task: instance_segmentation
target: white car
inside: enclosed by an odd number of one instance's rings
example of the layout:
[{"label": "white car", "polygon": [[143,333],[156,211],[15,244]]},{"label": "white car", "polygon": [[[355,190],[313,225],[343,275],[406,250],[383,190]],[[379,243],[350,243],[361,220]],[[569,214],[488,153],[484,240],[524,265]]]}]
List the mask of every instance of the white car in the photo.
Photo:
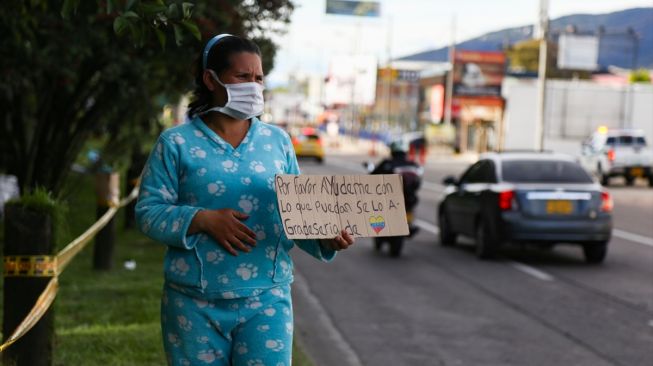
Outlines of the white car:
[{"label": "white car", "polygon": [[649,185],[653,187],[653,151],[647,147],[647,143],[643,131],[639,130],[619,129],[608,129],[603,127],[594,133],[583,143],[580,161],[585,168],[599,178],[602,185],[607,186],[611,177],[620,176],[624,177],[627,185],[633,185],[637,178],[648,179]]}]

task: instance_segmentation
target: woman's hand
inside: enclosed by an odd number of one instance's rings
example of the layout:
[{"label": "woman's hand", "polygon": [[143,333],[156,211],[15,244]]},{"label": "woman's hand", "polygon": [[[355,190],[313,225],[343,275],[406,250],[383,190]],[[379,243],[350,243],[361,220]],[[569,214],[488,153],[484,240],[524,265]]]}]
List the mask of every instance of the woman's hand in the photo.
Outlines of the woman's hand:
[{"label": "woman's hand", "polygon": [[347,230],[342,230],[339,236],[338,236],[333,239],[320,239],[320,243],[323,247],[337,251],[345,249],[354,244],[355,240],[350,234],[345,231]]},{"label": "woman's hand", "polygon": [[250,252],[252,247],[256,245],[256,234],[241,221],[246,219],[250,216],[241,212],[230,209],[221,209],[217,210],[201,210],[194,216],[187,234],[190,235],[201,231],[209,235],[221,245],[227,251],[234,256],[238,255],[236,249],[245,252]]}]

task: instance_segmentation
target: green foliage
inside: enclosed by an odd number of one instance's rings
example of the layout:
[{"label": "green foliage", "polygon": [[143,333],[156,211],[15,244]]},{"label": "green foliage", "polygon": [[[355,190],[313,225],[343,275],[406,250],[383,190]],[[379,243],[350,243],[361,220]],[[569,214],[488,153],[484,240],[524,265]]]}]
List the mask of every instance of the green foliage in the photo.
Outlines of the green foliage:
[{"label": "green foliage", "polygon": [[651,83],[651,75],[649,71],[649,70],[642,68],[641,69],[635,70],[630,73],[629,80],[630,83]]},{"label": "green foliage", "polygon": [[17,176],[22,189],[42,186],[55,193],[59,192],[71,165],[90,136],[108,135],[107,144],[124,157],[160,132],[158,116],[165,104],[176,102],[193,87],[193,77],[189,70],[195,61],[202,42],[216,34],[226,32],[253,37],[261,43],[264,53],[263,58],[267,72],[272,68],[275,46],[270,40],[271,35],[282,31],[283,24],[287,23],[294,7],[291,0],[203,1],[195,3],[172,0],[31,0],[5,0],[0,11],[0,69],[4,78],[0,88],[0,108],[4,117],[0,120],[0,170]]},{"label": "green foliage", "polygon": [[[519,42],[505,50],[507,56],[509,60],[509,67],[512,71],[523,72],[537,73],[539,66],[539,57],[540,41],[537,39],[532,39]],[[556,44],[549,42],[547,52],[547,78],[559,78],[568,79],[572,78],[587,79],[591,78],[591,73],[586,71],[562,70],[557,68],[557,58],[558,48]]]},{"label": "green foliage", "polygon": [[55,246],[64,241],[68,232],[68,226],[66,220],[66,216],[68,212],[68,206],[61,200],[54,197],[51,192],[42,187],[37,187],[31,191],[23,194],[19,197],[11,200],[5,203],[5,207],[14,206],[19,206],[27,210],[44,214],[52,217],[53,233],[55,241]]}]

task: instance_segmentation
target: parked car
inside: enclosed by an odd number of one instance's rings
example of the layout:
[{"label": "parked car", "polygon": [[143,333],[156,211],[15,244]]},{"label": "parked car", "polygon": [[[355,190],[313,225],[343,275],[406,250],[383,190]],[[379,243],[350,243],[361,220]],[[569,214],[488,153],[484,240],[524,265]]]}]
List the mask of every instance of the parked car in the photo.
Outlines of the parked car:
[{"label": "parked car", "polygon": [[318,133],[312,128],[303,128],[300,133],[292,137],[293,146],[297,157],[300,158],[314,158],[317,162],[322,163],[324,159],[324,151],[322,139]]},{"label": "parked car", "polygon": [[506,243],[523,243],[548,247],[563,243],[582,245],[586,262],[599,263],[604,260],[611,236],[613,203],[610,194],[580,165],[570,156],[551,153],[522,152],[516,153],[505,152],[483,154],[479,161],[467,169],[459,180],[449,176],[445,180],[446,190],[438,208],[438,218],[440,230],[440,241],[442,245],[454,245],[458,234],[476,238],[476,254],[482,259],[491,257]]},{"label": "parked car", "polygon": [[580,161],[586,169],[593,173],[601,182],[605,186],[609,185],[611,177],[620,176],[624,177],[627,185],[633,185],[637,178],[648,179],[649,186],[653,187],[653,150],[649,149],[643,131],[639,130],[617,129],[608,129],[602,126],[583,143]]}]

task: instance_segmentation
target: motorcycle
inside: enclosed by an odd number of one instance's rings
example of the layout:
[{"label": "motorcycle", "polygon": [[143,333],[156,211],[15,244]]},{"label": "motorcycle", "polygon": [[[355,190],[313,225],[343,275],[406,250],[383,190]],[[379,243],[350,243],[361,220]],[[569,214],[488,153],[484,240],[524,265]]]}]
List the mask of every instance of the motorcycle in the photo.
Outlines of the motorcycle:
[{"label": "motorcycle", "polygon": [[[412,237],[420,230],[414,223],[414,215],[413,211],[418,202],[417,193],[421,184],[423,172],[422,168],[418,166],[398,166],[393,168],[392,174],[400,174],[402,177],[404,198],[406,209],[406,216],[409,229],[409,234],[405,236],[378,237],[374,238],[374,249],[380,252],[386,242],[389,246],[389,256],[395,258],[400,257],[403,247],[404,241],[408,238]],[[367,161],[364,165],[370,174],[374,170],[374,164]]]}]

